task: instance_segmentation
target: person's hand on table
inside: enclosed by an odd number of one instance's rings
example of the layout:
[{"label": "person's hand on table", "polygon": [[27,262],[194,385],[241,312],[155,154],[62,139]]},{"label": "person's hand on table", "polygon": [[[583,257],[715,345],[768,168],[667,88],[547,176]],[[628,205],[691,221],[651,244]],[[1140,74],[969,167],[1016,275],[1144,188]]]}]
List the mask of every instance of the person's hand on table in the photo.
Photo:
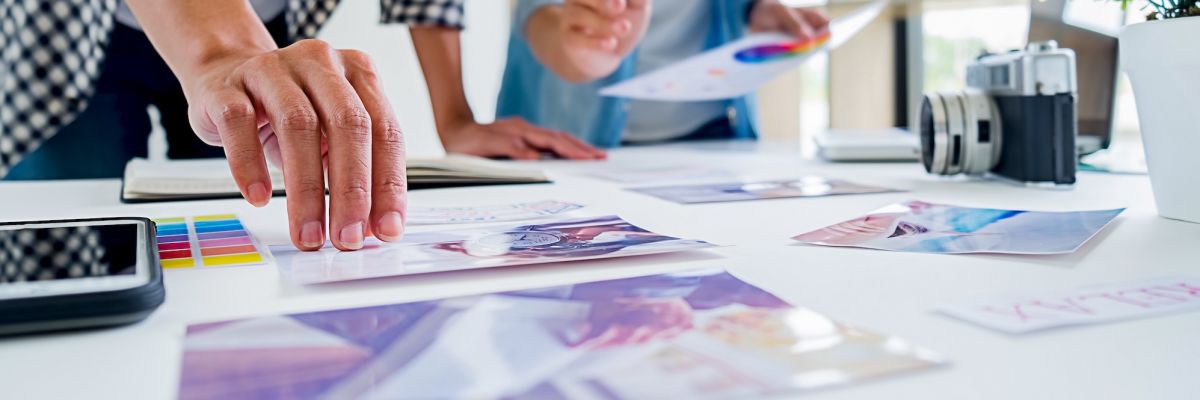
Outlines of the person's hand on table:
[{"label": "person's hand on table", "polygon": [[506,157],[519,160],[538,160],[544,151],[571,160],[602,160],[607,157],[606,153],[564,132],[546,129],[533,125],[520,118],[513,117],[499,120],[490,124],[481,124],[470,121],[443,129],[442,136],[443,143],[447,152],[465,154],[483,157]]},{"label": "person's hand on table", "polygon": [[[385,241],[398,240],[403,233],[406,204],[405,147],[402,132],[379,83],[374,67],[366,54],[351,50],[338,50],[319,40],[306,40],[278,50],[246,51],[214,58],[191,70],[192,75],[181,77],[189,103],[189,114],[194,131],[207,143],[224,146],[232,172],[245,199],[258,207],[267,204],[273,191],[264,155],[284,171],[292,243],[302,250],[317,250],[325,243],[326,231],[338,250],[356,250],[363,246],[364,237],[371,234]],[[329,217],[326,227],[326,173],[328,173]]]},{"label": "person's hand on table", "polygon": [[781,32],[795,36],[797,40],[803,41],[817,38],[824,34],[828,33],[829,25],[829,19],[821,12],[813,9],[789,7],[778,0],[758,0],[752,8],[749,18],[749,30],[756,32]]}]

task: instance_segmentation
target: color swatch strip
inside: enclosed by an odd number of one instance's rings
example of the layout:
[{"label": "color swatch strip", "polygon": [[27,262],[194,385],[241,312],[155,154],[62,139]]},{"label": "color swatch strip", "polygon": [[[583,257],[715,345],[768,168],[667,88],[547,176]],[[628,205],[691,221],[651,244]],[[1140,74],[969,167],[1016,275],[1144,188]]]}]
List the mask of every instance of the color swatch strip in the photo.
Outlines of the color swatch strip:
[{"label": "color swatch strip", "polygon": [[831,36],[828,32],[819,36],[802,41],[775,44],[752,47],[738,52],[734,54],[734,58],[738,61],[745,63],[764,63],[793,57],[813,51],[828,42]]},{"label": "color swatch strip", "polygon": [[158,250],[162,268],[184,268],[249,265],[265,263],[265,257],[239,219],[234,214],[221,214],[190,217],[178,217],[153,219],[157,225]]}]

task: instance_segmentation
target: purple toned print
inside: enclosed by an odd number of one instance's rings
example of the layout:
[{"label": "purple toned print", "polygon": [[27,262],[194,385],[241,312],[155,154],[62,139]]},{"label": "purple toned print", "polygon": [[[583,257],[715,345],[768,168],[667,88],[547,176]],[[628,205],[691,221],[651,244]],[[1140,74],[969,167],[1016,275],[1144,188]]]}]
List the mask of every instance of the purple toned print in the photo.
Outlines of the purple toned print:
[{"label": "purple toned print", "polygon": [[[384,381],[405,371],[411,362],[430,351],[431,342],[440,336],[456,334],[447,322],[478,310],[460,305],[486,296],[475,296],[452,299],[204,324],[189,327],[179,397],[186,399],[231,399],[339,397],[364,379],[371,382],[351,397],[421,398],[418,387],[402,393],[385,391]],[[518,319],[526,327],[551,331],[563,349],[589,349],[593,351],[653,341],[666,341],[693,328],[693,312],[734,305],[763,309],[790,308],[786,302],[725,272],[713,271],[701,273],[650,276],[489,295],[516,301],[553,302],[586,308],[586,312],[556,328],[554,320]],[[233,346],[223,349],[203,346],[216,338],[226,342],[238,342],[250,327],[272,325],[269,334],[284,341],[303,336],[324,338],[331,345],[292,347],[278,345]],[[545,382],[506,394],[510,398],[564,397]],[[512,336],[500,336],[494,346],[535,352],[516,331]],[[447,374],[445,380],[453,382],[455,374]]]},{"label": "purple toned print", "polygon": [[198,240],[202,240],[219,239],[226,238],[245,237],[249,235],[243,230],[238,230],[236,231],[215,232],[209,233],[201,233],[197,234]]},{"label": "purple toned print", "polygon": [[174,235],[158,236],[156,239],[158,243],[188,242],[188,235],[184,234],[182,235]]}]

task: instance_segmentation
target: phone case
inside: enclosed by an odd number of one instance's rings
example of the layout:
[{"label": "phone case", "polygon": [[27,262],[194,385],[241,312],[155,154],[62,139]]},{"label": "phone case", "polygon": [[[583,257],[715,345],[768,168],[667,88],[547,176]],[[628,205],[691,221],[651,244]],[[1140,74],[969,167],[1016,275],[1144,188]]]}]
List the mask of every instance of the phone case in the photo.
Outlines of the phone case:
[{"label": "phone case", "polygon": [[147,227],[143,240],[147,243],[145,256],[149,266],[150,279],[145,285],[125,290],[18,299],[0,300],[0,335],[9,335],[121,325],[130,324],[143,320],[162,304],[165,298],[165,289],[159,264],[156,239],[156,226],[150,219],[138,217],[123,217],[119,218],[103,218],[37,221],[3,222],[0,226],[31,224],[60,223],[83,223],[101,221],[142,221]]}]

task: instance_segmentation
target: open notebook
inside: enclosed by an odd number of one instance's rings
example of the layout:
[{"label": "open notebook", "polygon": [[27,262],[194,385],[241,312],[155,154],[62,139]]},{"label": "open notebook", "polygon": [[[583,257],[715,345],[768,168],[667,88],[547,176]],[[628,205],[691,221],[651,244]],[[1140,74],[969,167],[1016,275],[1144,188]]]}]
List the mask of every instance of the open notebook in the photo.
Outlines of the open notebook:
[{"label": "open notebook", "polygon": [[[224,159],[153,161],[142,159],[133,159],[127,164],[124,175],[121,201],[128,203],[235,198],[242,197]],[[443,158],[417,158],[407,160],[408,189],[418,189],[509,184],[544,183],[550,182],[543,173],[536,170],[520,169],[503,163],[470,156],[450,155]],[[272,186],[277,196],[284,194],[284,179],[281,171],[271,167]]]}]

